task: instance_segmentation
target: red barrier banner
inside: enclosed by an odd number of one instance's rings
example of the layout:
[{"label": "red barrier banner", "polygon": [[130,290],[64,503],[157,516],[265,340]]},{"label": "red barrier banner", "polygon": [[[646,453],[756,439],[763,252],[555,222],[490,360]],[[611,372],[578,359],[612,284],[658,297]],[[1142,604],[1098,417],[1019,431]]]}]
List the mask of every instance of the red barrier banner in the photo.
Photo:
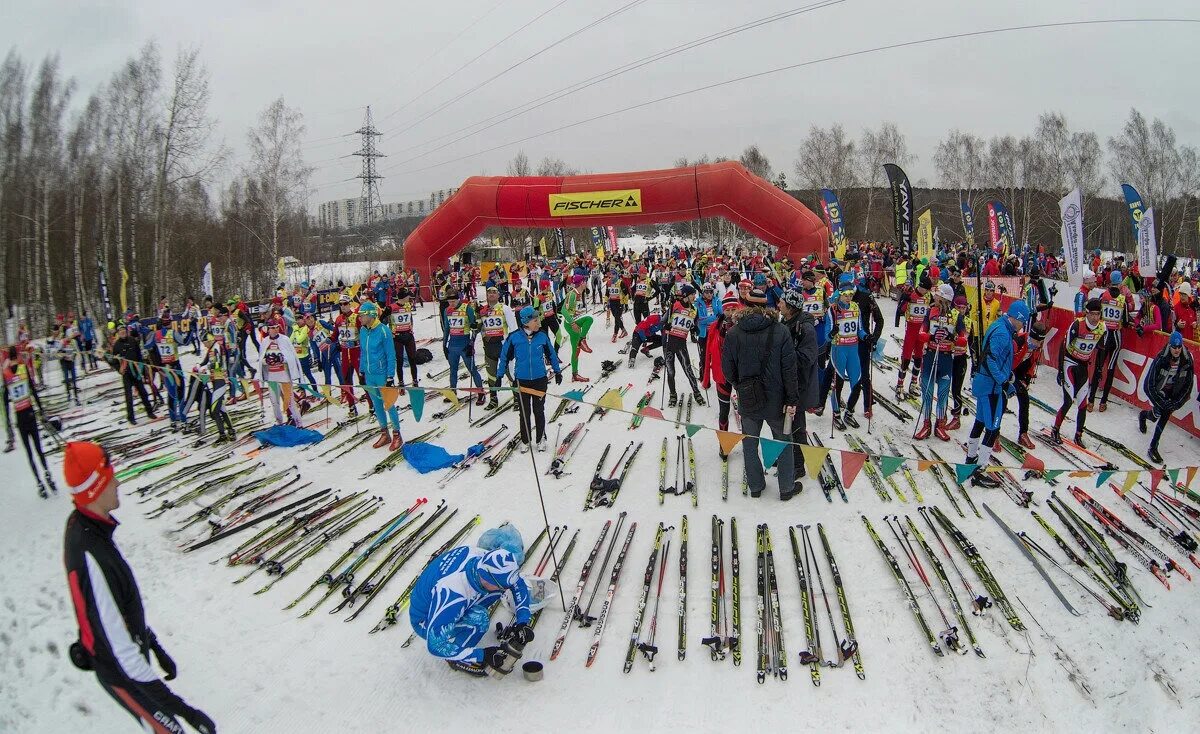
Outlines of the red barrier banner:
[{"label": "red barrier banner", "polygon": [[[1123,332],[1123,347],[1118,357],[1110,397],[1115,396],[1141,409],[1151,408],[1142,385],[1144,372],[1167,343],[1169,335],[1163,332],[1151,332],[1139,337],[1134,329],[1126,328]],[[1043,364],[1055,370],[1065,336],[1074,318],[1073,312],[1059,307],[1053,307],[1045,322],[1049,328],[1048,337],[1043,347]],[[1194,389],[1192,398],[1172,416],[1171,422],[1195,437],[1200,437],[1200,403],[1196,402]],[[1200,343],[1185,339],[1184,347],[1190,351],[1194,364],[1200,364]],[[1012,299],[1006,297],[1003,302],[1005,309]],[[1092,372],[1098,366],[1093,361]]]}]

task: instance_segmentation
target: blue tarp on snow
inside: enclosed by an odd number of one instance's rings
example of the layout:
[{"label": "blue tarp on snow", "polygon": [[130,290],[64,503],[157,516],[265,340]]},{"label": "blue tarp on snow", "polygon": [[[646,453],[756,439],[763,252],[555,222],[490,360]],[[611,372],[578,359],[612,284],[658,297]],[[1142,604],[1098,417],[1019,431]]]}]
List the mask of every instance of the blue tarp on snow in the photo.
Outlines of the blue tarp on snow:
[{"label": "blue tarp on snow", "polygon": [[262,445],[271,445],[283,447],[291,447],[319,442],[322,438],[322,434],[316,430],[298,428],[290,425],[277,425],[267,429],[253,433]]},{"label": "blue tarp on snow", "polygon": [[435,444],[425,442],[405,443],[402,448],[403,454],[408,463],[420,473],[424,474],[451,466],[465,458],[460,454],[450,454],[443,448]]}]

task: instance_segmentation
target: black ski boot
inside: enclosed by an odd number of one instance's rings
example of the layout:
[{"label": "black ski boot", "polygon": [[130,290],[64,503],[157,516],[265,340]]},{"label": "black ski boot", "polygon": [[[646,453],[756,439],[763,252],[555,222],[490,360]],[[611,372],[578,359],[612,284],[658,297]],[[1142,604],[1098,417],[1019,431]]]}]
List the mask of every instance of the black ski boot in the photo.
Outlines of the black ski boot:
[{"label": "black ski boot", "polygon": [[1076,432],[1074,436],[1074,443],[1081,449],[1086,449],[1087,448],[1083,441],[1083,436],[1082,432]]},{"label": "black ski boot", "polygon": [[846,425],[842,418],[843,414],[840,412],[835,412],[833,416],[833,424],[835,428],[840,431],[844,431],[846,429]]},{"label": "black ski boot", "polygon": [[485,408],[486,410],[491,411],[497,409],[499,404],[497,398],[493,392]]},{"label": "black ski boot", "polygon": [[705,406],[706,404],[702,392],[696,390],[693,394],[694,401],[696,405],[701,406]]},{"label": "black ski boot", "polygon": [[843,415],[843,422],[847,425],[851,427],[856,429],[860,427],[859,423],[851,412],[845,411]]},{"label": "black ski boot", "polygon": [[983,467],[977,467],[971,477],[971,483],[973,487],[980,487],[993,489],[1001,487],[999,480],[989,473],[985,471]]},{"label": "black ski boot", "polygon": [[58,489],[53,479],[52,473],[47,469],[44,474],[46,483],[51,491],[57,494]]},{"label": "black ski boot", "polygon": [[787,491],[781,491],[780,496],[780,500],[786,502],[802,493],[803,486],[800,479],[796,479],[791,488]]},{"label": "black ski boot", "polygon": [[47,499],[48,495],[47,491],[41,480],[36,478],[37,482],[38,496],[43,499]]},{"label": "black ski boot", "polygon": [[676,394],[671,394],[668,401],[668,407],[672,408],[676,407],[678,403],[678,399]]},{"label": "black ski boot", "polygon": [[1064,444],[1061,437],[1059,428],[1057,426],[1052,429],[1050,438],[1051,442],[1055,445],[1060,446]]},{"label": "black ski boot", "polygon": [[13,451],[15,447],[14,439],[10,437],[6,441],[3,453],[8,453]]},{"label": "black ski boot", "polygon": [[1138,419],[1139,423],[1139,431],[1143,434],[1147,434],[1147,411],[1139,411]]},{"label": "black ski boot", "polygon": [[1160,465],[1165,463],[1159,452],[1156,446],[1151,446],[1148,451],[1147,457],[1153,464]]}]

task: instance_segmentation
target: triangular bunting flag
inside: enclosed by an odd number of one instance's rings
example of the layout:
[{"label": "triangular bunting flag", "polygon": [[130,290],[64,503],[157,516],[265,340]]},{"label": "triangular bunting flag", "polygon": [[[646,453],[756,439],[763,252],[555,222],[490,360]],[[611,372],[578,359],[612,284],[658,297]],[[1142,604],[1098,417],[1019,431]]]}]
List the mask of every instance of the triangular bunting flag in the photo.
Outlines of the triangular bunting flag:
[{"label": "triangular bunting flag", "polygon": [[1072,478],[1086,478],[1093,475],[1095,472],[1084,470],[1078,470],[1074,471],[1071,471],[1068,476]]},{"label": "triangular bunting flag", "polygon": [[955,470],[956,480],[960,485],[967,480],[974,472],[978,466],[977,464],[955,464]]},{"label": "triangular bunting flag", "polygon": [[1170,478],[1171,484],[1173,485],[1178,483],[1178,477],[1181,470],[1178,468],[1167,470],[1167,474]]},{"label": "triangular bunting flag", "polygon": [[772,467],[785,449],[790,448],[787,442],[764,438],[760,438],[761,450],[764,468],[768,468]]},{"label": "triangular bunting flag", "polygon": [[1043,477],[1049,482],[1054,480],[1066,470],[1058,469],[1048,469],[1043,471]]},{"label": "triangular bunting flag", "polygon": [[1123,495],[1129,492],[1138,480],[1140,472],[1136,471],[1127,471],[1125,480],[1122,485],[1121,494]]},{"label": "triangular bunting flag", "polygon": [[544,391],[537,390],[529,387],[521,386],[519,389],[520,392],[540,397],[545,397],[547,393]]},{"label": "triangular bunting flag", "polygon": [[575,402],[582,401],[584,397],[583,391],[576,389],[577,390],[572,390],[566,393],[561,396],[563,399],[570,400]]},{"label": "triangular bunting flag", "polygon": [[1026,452],[1025,457],[1021,468],[1040,472],[1044,472],[1045,468],[1045,463],[1031,452]]},{"label": "triangular bunting flag", "polygon": [[460,403],[455,391],[447,388],[439,390],[441,395],[450,401],[453,406],[457,407]]},{"label": "triangular bunting flag", "polygon": [[1156,494],[1159,485],[1165,473],[1163,470],[1153,470],[1150,472],[1151,476],[1151,498]]},{"label": "triangular bunting flag", "polygon": [[925,472],[929,470],[939,462],[928,460],[919,460],[917,466],[919,472]]},{"label": "triangular bunting flag", "polygon": [[620,411],[624,410],[622,397],[618,389],[609,389],[599,400],[597,405],[606,409]]},{"label": "triangular bunting flag", "polygon": [[1186,468],[1186,479],[1184,483],[1184,487],[1190,488],[1198,469],[1200,469],[1200,467],[1192,466]]},{"label": "triangular bunting flag", "polygon": [[732,432],[717,430],[716,433],[721,451],[725,456],[729,456],[734,448],[742,441],[745,435]]},{"label": "triangular bunting flag", "polygon": [[380,390],[385,409],[389,409],[393,407],[399,396],[400,392],[398,388],[383,386]]},{"label": "triangular bunting flag", "polygon": [[663,413],[657,409],[650,406],[646,406],[639,411],[639,415],[661,420],[664,419]]},{"label": "triangular bunting flag", "polygon": [[330,385],[326,384],[320,386],[320,392],[326,399],[330,399],[332,391]]},{"label": "triangular bunting flag", "polygon": [[701,430],[702,426],[697,425],[693,424],[687,424],[686,428],[686,432],[688,437],[693,437]]},{"label": "triangular bunting flag", "polygon": [[844,487],[848,489],[853,483],[862,467],[868,458],[866,454],[850,451],[841,451],[842,475],[842,483]]},{"label": "triangular bunting flag", "polygon": [[901,457],[883,456],[879,456],[879,462],[883,476],[886,478],[897,471],[903,466],[905,459]]},{"label": "triangular bunting flag", "polygon": [[1095,486],[1096,488],[1100,487],[1108,481],[1116,472],[1112,471],[1102,471],[1097,474],[1097,478]]},{"label": "triangular bunting flag", "polygon": [[415,421],[420,422],[422,418],[426,395],[424,389],[413,387],[408,389],[407,393],[409,397],[411,407]]},{"label": "triangular bunting flag", "polygon": [[805,467],[808,476],[813,477],[817,477],[824,462],[830,451],[828,448],[812,446],[802,444],[800,447],[803,455]]}]

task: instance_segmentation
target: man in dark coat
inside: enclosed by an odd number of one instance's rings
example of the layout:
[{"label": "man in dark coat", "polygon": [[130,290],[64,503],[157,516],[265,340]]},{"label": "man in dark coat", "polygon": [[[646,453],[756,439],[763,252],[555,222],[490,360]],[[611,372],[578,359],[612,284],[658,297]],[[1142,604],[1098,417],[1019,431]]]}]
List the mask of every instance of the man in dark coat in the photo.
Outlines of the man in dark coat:
[{"label": "man in dark coat", "polygon": [[781,322],[790,334],[796,354],[798,405],[792,427],[793,455],[795,471],[795,489],[800,492],[802,479],[806,474],[801,444],[807,444],[806,419],[807,411],[820,403],[819,390],[817,337],[813,318],[803,311],[804,300],[799,291],[789,290],[784,292],[780,306]]},{"label": "man in dark coat", "polygon": [[[764,422],[770,427],[774,440],[790,441],[790,431],[785,430],[785,416],[795,418],[799,401],[796,352],[787,329],[777,321],[775,311],[753,306],[742,315],[735,327],[729,331],[722,349],[722,370],[738,394],[741,430],[747,437],[743,444],[748,486],[751,497],[759,497],[766,484],[758,449],[758,438]],[[792,451],[784,450],[776,462],[781,500],[791,499],[799,491],[794,484],[794,463]],[[759,406],[751,404],[751,383],[761,381],[761,388],[755,391],[761,399]]]},{"label": "man in dark coat", "polygon": [[1181,408],[1191,396],[1195,380],[1195,374],[1191,355],[1185,347],[1183,335],[1177,331],[1171,333],[1167,346],[1156,356],[1144,375],[1143,386],[1152,410],[1142,410],[1139,414],[1139,430],[1145,435],[1148,421],[1153,421],[1155,425],[1147,456],[1154,464],[1162,464],[1163,460],[1158,450],[1158,444],[1162,433],[1173,413]]}]

